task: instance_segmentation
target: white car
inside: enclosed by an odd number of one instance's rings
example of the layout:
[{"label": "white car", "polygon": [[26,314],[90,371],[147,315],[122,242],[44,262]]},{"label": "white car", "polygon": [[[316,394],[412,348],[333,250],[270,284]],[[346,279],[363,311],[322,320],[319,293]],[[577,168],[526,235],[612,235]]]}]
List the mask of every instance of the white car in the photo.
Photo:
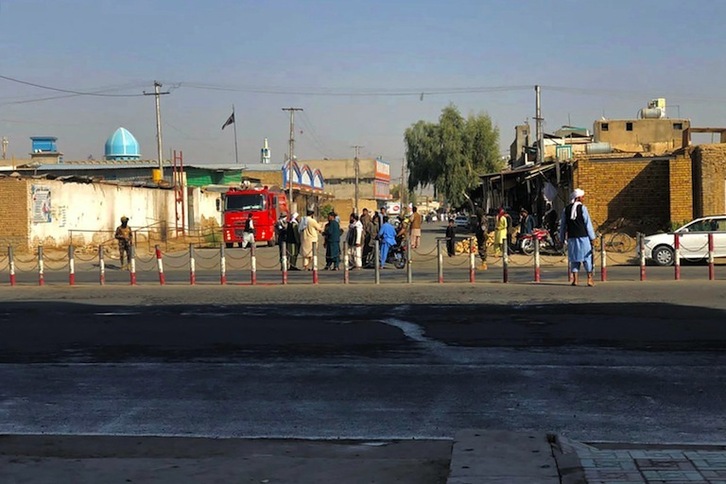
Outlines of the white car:
[{"label": "white car", "polygon": [[468,216],[464,215],[457,215],[454,220],[455,224],[455,227],[459,229],[468,230],[470,229],[470,220]]},{"label": "white car", "polygon": [[706,259],[708,255],[708,235],[713,233],[714,249],[714,257],[726,257],[726,214],[695,219],[679,228],[675,232],[654,234],[646,236],[644,240],[644,249],[645,257],[652,260],[658,265],[665,266],[672,265],[675,260],[675,239],[674,234],[680,234],[680,254],[682,259],[693,261]]}]

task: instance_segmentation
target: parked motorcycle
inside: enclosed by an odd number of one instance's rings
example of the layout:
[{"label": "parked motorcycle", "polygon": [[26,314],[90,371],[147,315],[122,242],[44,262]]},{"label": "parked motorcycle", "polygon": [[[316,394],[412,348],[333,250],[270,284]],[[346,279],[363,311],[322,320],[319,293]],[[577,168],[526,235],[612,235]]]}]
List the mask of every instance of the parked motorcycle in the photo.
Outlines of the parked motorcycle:
[{"label": "parked motorcycle", "polygon": [[[406,266],[407,260],[406,247],[405,242],[401,241],[389,249],[386,264],[392,264],[397,269],[402,269]],[[375,268],[374,254],[372,250],[367,260],[363,262],[366,268]]]},{"label": "parked motorcycle", "polygon": [[531,234],[524,234],[520,236],[520,249],[524,255],[532,255],[535,251],[535,240],[539,240],[540,253],[546,253],[555,255],[559,255],[563,254],[563,248],[558,246],[552,238],[548,230],[540,228],[535,228]]}]

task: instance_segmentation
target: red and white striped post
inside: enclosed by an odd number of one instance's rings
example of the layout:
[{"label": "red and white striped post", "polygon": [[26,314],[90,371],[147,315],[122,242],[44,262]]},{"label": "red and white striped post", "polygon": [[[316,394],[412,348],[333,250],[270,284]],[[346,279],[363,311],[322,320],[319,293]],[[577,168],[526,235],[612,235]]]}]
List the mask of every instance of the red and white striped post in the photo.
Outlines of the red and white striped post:
[{"label": "red and white striped post", "polygon": [[674,233],[674,276],[675,280],[681,280],[681,260],[680,237],[680,233]]},{"label": "red and white striped post", "polygon": [[503,274],[503,283],[508,283],[509,277],[508,278],[509,273],[508,268],[509,263],[508,248],[508,242],[506,239],[502,244],[502,252]]},{"label": "red and white striped post", "polygon": [[15,266],[13,250],[12,246],[8,246],[9,271],[9,282],[11,286],[16,286],[16,279]]},{"label": "red and white striped post", "polygon": [[444,283],[443,264],[443,254],[441,248],[441,240],[437,240],[437,253],[438,275],[438,283]]},{"label": "red and white striped post", "polygon": [[406,250],[406,276],[408,285],[413,283],[412,266],[412,258],[413,254],[411,244],[411,237],[407,237],[406,241],[407,245]]},{"label": "red and white striped post", "polygon": [[715,280],[714,261],[714,238],[713,233],[708,233],[708,268],[709,280]]},{"label": "red and white striped post", "polygon": [[255,285],[257,282],[256,265],[257,267],[256,260],[256,247],[254,242],[250,246],[250,281],[251,285]]},{"label": "red and white striped post", "polygon": [[160,285],[165,285],[165,277],[163,267],[162,253],[159,245],[155,245],[155,250],[159,280]]},{"label": "red and white striped post", "polygon": [[130,279],[130,285],[137,285],[136,269],[135,250],[135,245],[130,245],[130,253],[131,255],[129,263]]},{"label": "red and white striped post", "polygon": [[69,245],[68,249],[69,267],[69,285],[75,285],[75,270],[74,249],[73,245]]},{"label": "red and white striped post", "polygon": [[98,249],[99,271],[99,283],[101,286],[105,285],[105,268],[104,253],[104,249],[102,245],[99,245]]},{"label": "red and white striped post", "polygon": [[194,248],[192,242],[189,245],[189,253],[190,281],[190,285],[196,285],[196,265],[194,253]]},{"label": "red and white striped post", "polygon": [[223,241],[220,246],[220,284],[224,286],[227,282],[226,269],[225,243]]},{"label": "red and white striped post", "polygon": [[288,266],[287,249],[287,245],[284,240],[281,244],[281,254],[282,252],[281,260],[282,284],[285,285],[288,283]]},{"label": "red and white striped post", "polygon": [[475,283],[476,278],[475,274],[476,274],[475,262],[474,243],[476,239],[471,237],[469,240],[469,283]]},{"label": "red and white striped post", "polygon": [[600,278],[601,282],[607,282],[607,256],[605,242],[603,237],[601,235],[600,240],[600,263],[601,267],[600,274]]},{"label": "red and white striped post", "polygon": [[638,239],[640,258],[640,281],[646,281],[646,267],[645,250],[644,239],[643,234],[638,233]]},{"label": "red and white striped post", "polygon": [[44,264],[43,249],[42,245],[38,247],[37,257],[38,259],[38,285],[43,287],[45,283],[44,274]]},{"label": "red and white striped post", "polygon": [[343,273],[343,283],[348,285],[349,281],[349,268],[350,262],[349,258],[347,242],[343,240],[343,266],[344,264]]},{"label": "red and white striped post", "polygon": [[534,282],[538,283],[541,282],[541,270],[540,247],[540,241],[538,237],[533,237],[534,241]]},{"label": "red and white striped post", "polygon": [[318,261],[317,246],[317,242],[312,242],[312,278],[313,284],[318,284]]}]

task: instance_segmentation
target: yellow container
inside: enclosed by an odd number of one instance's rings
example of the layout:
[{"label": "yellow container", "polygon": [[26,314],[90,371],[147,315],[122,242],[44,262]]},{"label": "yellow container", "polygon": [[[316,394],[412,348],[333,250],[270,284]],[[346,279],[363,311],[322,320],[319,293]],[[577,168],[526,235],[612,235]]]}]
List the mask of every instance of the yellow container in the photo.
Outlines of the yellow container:
[{"label": "yellow container", "polygon": [[153,169],[152,172],[152,181],[155,183],[159,183],[161,182],[163,178],[163,174],[161,169]]}]

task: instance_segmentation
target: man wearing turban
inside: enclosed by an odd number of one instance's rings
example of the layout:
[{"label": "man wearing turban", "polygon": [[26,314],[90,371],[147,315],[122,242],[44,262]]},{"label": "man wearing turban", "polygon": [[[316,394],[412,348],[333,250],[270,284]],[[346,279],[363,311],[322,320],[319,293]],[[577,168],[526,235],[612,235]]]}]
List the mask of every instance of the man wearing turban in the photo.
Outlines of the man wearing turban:
[{"label": "man wearing turban", "polygon": [[560,240],[567,243],[569,269],[572,275],[572,285],[576,286],[578,282],[578,274],[581,263],[587,273],[587,286],[594,286],[593,275],[593,242],[596,237],[588,210],[583,203],[585,192],[578,187],[572,194],[572,201],[564,210],[561,217],[560,230]]}]

